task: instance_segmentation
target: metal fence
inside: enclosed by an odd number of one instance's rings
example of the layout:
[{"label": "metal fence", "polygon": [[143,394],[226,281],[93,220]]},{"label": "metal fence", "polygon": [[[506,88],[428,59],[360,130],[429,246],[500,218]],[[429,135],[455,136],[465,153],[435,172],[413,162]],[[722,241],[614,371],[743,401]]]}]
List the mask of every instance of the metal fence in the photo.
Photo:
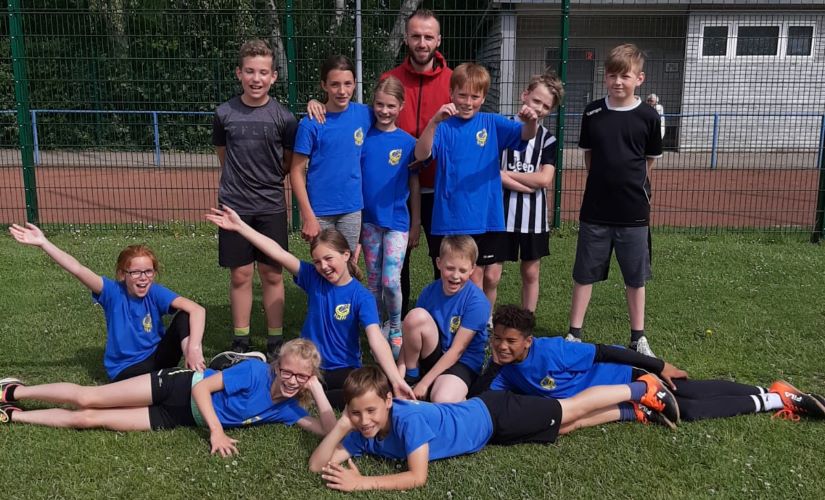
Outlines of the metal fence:
[{"label": "metal fence", "polygon": [[273,95],[299,114],[309,98],[320,98],[317,67],[326,56],[341,52],[359,61],[365,103],[378,76],[404,58],[403,21],[412,8],[433,8],[440,19],[443,38],[441,49],[451,66],[472,59],[489,68],[494,81],[484,106],[488,111],[513,114],[528,76],[552,65],[565,79],[566,106],[546,123],[562,136],[553,211],[554,225],[576,219],[586,176],[576,144],[581,113],[587,103],[604,95],[602,62],[612,46],[633,41],[648,54],[641,94],[657,93],[665,109],[665,154],[653,170],[653,225],[686,231],[755,230],[821,234],[824,197],[823,146],[825,139],[825,9],[800,2],[698,2],[689,0],[487,1],[366,0],[358,2],[227,0],[223,2],[183,1],[138,2],[134,0],[31,0],[21,7],[19,0],[10,0],[8,14],[0,20],[0,80],[0,224],[29,218],[57,225],[156,226],[175,221],[195,221],[215,202],[219,168],[210,142],[211,114],[216,106],[238,92],[234,72],[237,48],[246,38],[268,38],[276,50],[280,76]]}]

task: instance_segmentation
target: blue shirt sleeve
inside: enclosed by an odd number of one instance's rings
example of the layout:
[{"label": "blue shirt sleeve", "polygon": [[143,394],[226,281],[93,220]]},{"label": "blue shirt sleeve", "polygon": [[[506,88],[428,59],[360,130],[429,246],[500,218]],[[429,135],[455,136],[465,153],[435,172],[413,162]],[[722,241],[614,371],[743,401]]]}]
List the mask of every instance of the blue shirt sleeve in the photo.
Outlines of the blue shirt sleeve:
[{"label": "blue shirt sleeve", "polygon": [[435,159],[439,158],[443,156],[443,150],[446,146],[445,141],[445,136],[446,126],[444,125],[444,121],[443,121],[437,125],[434,134],[433,141],[431,149],[430,158]]},{"label": "blue shirt sleeve", "polygon": [[317,143],[317,128],[318,124],[307,117],[304,117],[298,124],[294,147],[294,152],[310,157]]},{"label": "blue shirt sleeve", "polygon": [[161,315],[168,314],[172,312],[171,304],[179,295],[163,286],[153,282],[149,289],[149,293],[157,304]]},{"label": "blue shirt sleeve", "polygon": [[498,390],[502,391],[511,390],[511,387],[504,377],[503,377],[501,372],[499,372],[494,379],[490,385],[489,390]]},{"label": "blue shirt sleeve", "polygon": [[[499,142],[498,146],[500,150],[507,149],[514,149],[521,150],[525,148],[528,141],[524,141],[521,136],[523,124],[517,121],[512,120],[500,115],[493,115],[496,132]],[[496,168],[500,167],[497,163]]]},{"label": "blue shirt sleeve", "polygon": [[588,371],[593,365],[596,350],[594,344],[574,342],[561,342],[562,349],[561,356],[561,361],[566,369],[572,371]]},{"label": "blue shirt sleeve", "polygon": [[223,377],[224,392],[228,395],[233,395],[240,394],[248,390],[252,387],[254,382],[261,374],[261,369],[268,370],[267,364],[261,362],[249,361],[239,363],[227,369],[222,371]]},{"label": "blue shirt sleeve", "polygon": [[301,260],[298,274],[293,277],[294,282],[303,290],[306,292],[314,288],[314,282],[317,276],[317,272],[312,264]]},{"label": "blue shirt sleeve", "polygon": [[357,431],[352,431],[343,440],[341,444],[351,456],[356,457],[363,455],[366,449],[367,440]]},{"label": "blue shirt sleeve", "polygon": [[379,324],[379,319],[377,307],[377,304],[374,297],[364,288],[362,288],[357,295],[359,322],[361,329],[373,324]]},{"label": "blue shirt sleeve", "polygon": [[[490,307],[489,302],[479,289],[477,293],[473,293],[467,301],[465,310],[461,314],[461,324],[460,326],[477,332],[485,330],[490,313]],[[464,286],[469,286],[473,283],[469,282]]]},{"label": "blue shirt sleeve", "polygon": [[423,414],[417,413],[409,413],[406,418],[396,421],[393,431],[399,436],[404,444],[406,456],[408,456],[423,445],[428,443],[437,437],[428,424]]},{"label": "blue shirt sleeve", "polygon": [[105,308],[107,304],[111,299],[112,295],[116,292],[116,287],[119,287],[118,283],[105,276],[102,276],[103,286],[102,290],[99,294],[92,292],[92,297],[95,303],[99,304]]}]

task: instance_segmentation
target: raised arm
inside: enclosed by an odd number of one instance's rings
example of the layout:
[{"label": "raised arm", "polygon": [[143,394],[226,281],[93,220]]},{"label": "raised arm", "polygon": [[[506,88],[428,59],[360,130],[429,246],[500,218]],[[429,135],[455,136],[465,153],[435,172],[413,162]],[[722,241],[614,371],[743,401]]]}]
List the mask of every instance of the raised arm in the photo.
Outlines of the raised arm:
[{"label": "raised arm", "polygon": [[319,234],[321,229],[310,203],[306,186],[306,171],[309,160],[308,156],[298,153],[293,153],[290,170],[290,184],[294,195],[298,203],[302,221],[302,236],[304,240],[309,241],[313,239]]},{"label": "raised arm", "polygon": [[296,424],[303,429],[318,435],[323,436],[327,435],[336,426],[336,418],[333,410],[327,398],[322,385],[315,375],[306,383],[315,402],[319,418],[308,416],[300,419]]},{"label": "raised arm", "polygon": [[538,118],[535,110],[526,105],[523,105],[518,114],[523,123],[521,136],[522,140],[527,141],[534,138],[538,131]]},{"label": "raised arm", "polygon": [[222,372],[218,371],[217,373],[202,380],[193,387],[191,394],[192,398],[195,402],[203,420],[210,432],[211,454],[219,453],[223,457],[231,456],[239,452],[236,446],[237,440],[230,438],[226,435],[214,409],[212,401],[212,393],[224,390],[223,377]]},{"label": "raised arm", "polygon": [[277,262],[293,275],[297,275],[300,268],[300,260],[296,257],[288,252],[275,241],[263,235],[246,224],[238,215],[235,211],[228,207],[221,209],[212,208],[210,213],[205,215],[205,218],[219,227],[225,230],[237,232],[251,243],[262,252]]},{"label": "raised arm", "polygon": [[455,104],[449,103],[442,106],[431,119],[418,139],[416,143],[414,156],[417,161],[422,161],[430,157],[431,154],[435,131],[439,123],[445,119],[456,114],[457,112]]},{"label": "raised arm", "polygon": [[39,228],[33,224],[27,222],[25,227],[16,224],[12,224],[9,229],[13,237],[22,244],[39,247],[59,265],[64,269],[74,276],[90,290],[96,294],[100,294],[103,289],[103,281],[102,277],[81,264],[72,256],[59,248],[50,242]]},{"label": "raised arm", "polygon": [[202,343],[205,327],[206,311],[204,307],[188,298],[179,296],[172,301],[171,306],[176,309],[187,312],[189,316],[189,330],[190,332],[184,353],[186,367],[190,369],[202,372],[206,367],[203,355],[202,347]]}]

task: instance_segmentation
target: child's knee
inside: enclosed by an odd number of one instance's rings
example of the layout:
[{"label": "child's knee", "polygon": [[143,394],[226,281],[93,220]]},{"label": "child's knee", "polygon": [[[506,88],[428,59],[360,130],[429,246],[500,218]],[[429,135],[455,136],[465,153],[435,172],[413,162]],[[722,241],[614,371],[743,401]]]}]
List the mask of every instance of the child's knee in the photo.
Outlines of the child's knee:
[{"label": "child's knee", "polygon": [[231,283],[233,287],[247,286],[251,285],[254,270],[254,266],[252,264],[244,266],[238,267],[231,269],[230,276]]},{"label": "child's knee", "polygon": [[259,266],[259,275],[262,282],[266,285],[273,286],[277,286],[282,285],[283,281],[283,273],[278,269],[274,268],[270,266]]}]

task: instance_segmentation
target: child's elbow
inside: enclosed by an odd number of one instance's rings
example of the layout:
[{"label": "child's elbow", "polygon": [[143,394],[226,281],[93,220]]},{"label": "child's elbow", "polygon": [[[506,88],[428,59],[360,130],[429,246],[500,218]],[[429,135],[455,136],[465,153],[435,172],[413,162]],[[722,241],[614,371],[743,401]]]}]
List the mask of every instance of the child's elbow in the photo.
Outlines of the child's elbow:
[{"label": "child's elbow", "polygon": [[316,463],[316,459],[310,458],[309,465],[309,469],[311,473],[317,474],[321,472],[325,464],[321,463]]}]

